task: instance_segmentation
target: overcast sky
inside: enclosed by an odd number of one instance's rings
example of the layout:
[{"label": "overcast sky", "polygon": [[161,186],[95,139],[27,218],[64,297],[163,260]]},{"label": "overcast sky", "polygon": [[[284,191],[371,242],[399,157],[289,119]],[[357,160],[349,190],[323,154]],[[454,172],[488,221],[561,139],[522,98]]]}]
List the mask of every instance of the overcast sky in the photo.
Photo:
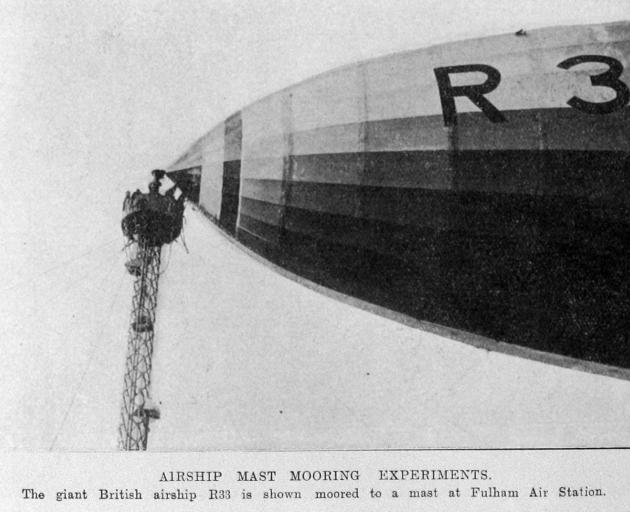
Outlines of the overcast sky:
[{"label": "overcast sky", "polygon": [[[448,40],[550,25],[630,19],[630,4],[627,0],[485,1],[404,0],[192,1],[102,1],[0,0],[0,137],[1,193],[0,312],[1,387],[9,396],[9,404],[0,411],[0,448],[61,449],[76,446],[107,450],[112,448],[111,408],[117,409],[120,395],[122,366],[131,290],[121,260],[120,210],[124,191],[146,184],[149,169],[168,165],[196,138],[234,111],[264,95],[325,70],[357,60]],[[93,421],[79,420],[87,413]]]}]

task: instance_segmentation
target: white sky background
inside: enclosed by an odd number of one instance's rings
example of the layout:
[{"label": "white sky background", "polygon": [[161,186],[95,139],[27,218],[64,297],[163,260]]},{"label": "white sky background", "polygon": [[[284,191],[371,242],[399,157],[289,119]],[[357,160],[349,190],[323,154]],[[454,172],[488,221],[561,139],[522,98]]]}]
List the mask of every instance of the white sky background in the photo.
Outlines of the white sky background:
[{"label": "white sky background", "polygon": [[234,1],[0,1],[0,190],[2,248],[0,252],[0,384],[4,397],[0,411],[0,448],[37,450],[60,449],[111,450],[115,445],[131,287],[122,265],[121,205],[125,190],[146,186],[150,169],[167,165],[212,125],[257,98],[325,70],[354,61],[443,41],[548,25],[610,21],[630,18],[630,0],[488,1],[368,1],[364,0]]}]

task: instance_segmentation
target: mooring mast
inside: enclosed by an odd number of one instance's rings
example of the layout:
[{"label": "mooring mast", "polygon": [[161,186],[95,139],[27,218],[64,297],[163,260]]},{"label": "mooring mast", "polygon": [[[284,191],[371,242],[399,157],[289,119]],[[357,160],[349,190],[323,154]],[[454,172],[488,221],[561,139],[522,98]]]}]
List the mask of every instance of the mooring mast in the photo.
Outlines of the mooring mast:
[{"label": "mooring mast", "polygon": [[146,450],[150,419],[159,419],[159,410],[151,401],[150,390],[155,318],[160,270],[161,246],[174,241],[180,235],[183,220],[184,196],[174,199],[174,187],[162,194],[158,192],[165,174],[164,170],[154,170],[148,193],[143,193],[137,190],[131,195],[128,191],[123,204],[122,230],[128,241],[128,259],[125,265],[129,273],[135,277],[131,316],[128,337],[128,348],[119,433],[119,446],[121,450]]}]

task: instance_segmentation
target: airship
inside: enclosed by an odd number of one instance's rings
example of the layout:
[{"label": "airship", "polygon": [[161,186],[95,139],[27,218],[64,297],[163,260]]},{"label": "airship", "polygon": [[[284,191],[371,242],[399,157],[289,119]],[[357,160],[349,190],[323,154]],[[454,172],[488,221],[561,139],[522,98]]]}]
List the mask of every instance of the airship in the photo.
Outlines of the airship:
[{"label": "airship", "polygon": [[604,24],[546,28],[448,43],[353,63],[295,84],[242,108],[207,132],[168,168],[168,175],[205,215],[242,246],[291,273],[322,286],[436,328],[461,341],[484,339],[501,346],[515,347],[520,355],[547,354],[551,362],[563,357],[616,369],[630,369],[630,108],[630,21]]}]

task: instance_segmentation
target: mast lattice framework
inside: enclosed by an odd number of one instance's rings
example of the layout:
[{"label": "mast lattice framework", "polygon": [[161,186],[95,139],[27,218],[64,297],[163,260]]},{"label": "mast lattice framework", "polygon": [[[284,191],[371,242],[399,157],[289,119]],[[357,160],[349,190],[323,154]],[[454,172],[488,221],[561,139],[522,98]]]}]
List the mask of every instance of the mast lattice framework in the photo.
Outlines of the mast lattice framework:
[{"label": "mast lattice framework", "polygon": [[153,247],[140,240],[139,256],[141,261],[140,274],[135,278],[130,326],[128,336],[128,348],[124,380],[123,397],[119,435],[121,450],[146,450],[149,430],[149,420],[156,415],[153,408],[150,395],[152,362],[154,343],[154,329],[160,267],[161,246]]},{"label": "mast lattice framework", "polygon": [[174,198],[175,187],[162,194],[158,193],[165,171],[153,170],[154,179],[149,185],[149,193],[143,193],[138,190],[131,194],[127,192],[123,206],[122,231],[129,240],[130,256],[125,265],[129,273],[135,276],[125,369],[119,436],[119,449],[131,451],[147,449],[150,420],[159,418],[160,414],[151,397],[151,378],[154,337],[162,245],[173,242],[181,232],[183,220],[184,196],[180,195],[179,199]]}]

